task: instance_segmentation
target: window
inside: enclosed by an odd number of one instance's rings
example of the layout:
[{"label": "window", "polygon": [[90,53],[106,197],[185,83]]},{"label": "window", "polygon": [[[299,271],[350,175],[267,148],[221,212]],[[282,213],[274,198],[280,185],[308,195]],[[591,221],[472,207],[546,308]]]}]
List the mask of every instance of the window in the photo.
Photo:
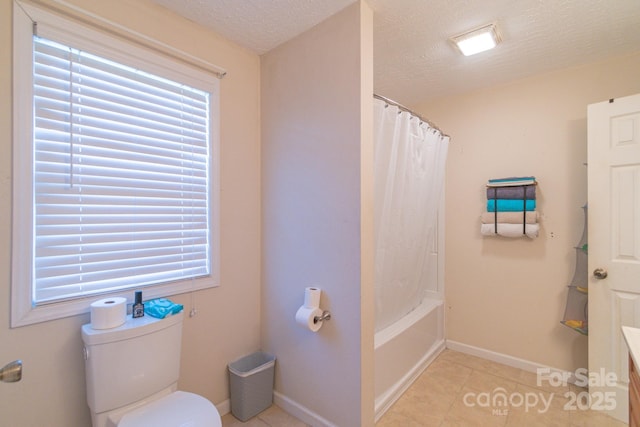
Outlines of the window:
[{"label": "window", "polygon": [[[26,96],[15,97],[13,266],[12,279],[12,327],[88,311],[89,303],[107,294],[133,296],[133,290],[144,289],[146,298],[173,294],[217,285],[218,274],[217,213],[217,78],[168,58],[34,8],[29,10],[28,22],[17,10],[14,41],[15,92]],[[32,32],[31,18],[37,22],[37,35]]]}]

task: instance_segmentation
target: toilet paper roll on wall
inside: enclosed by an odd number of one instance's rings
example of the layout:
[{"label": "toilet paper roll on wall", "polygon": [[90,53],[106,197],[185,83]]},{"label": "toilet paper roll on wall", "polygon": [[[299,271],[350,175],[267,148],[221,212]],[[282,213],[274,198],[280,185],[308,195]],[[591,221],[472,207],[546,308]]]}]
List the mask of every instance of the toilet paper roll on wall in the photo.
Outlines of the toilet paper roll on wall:
[{"label": "toilet paper roll on wall", "polygon": [[296,322],[303,327],[307,328],[313,332],[317,332],[321,327],[323,322],[322,321],[314,322],[314,317],[321,317],[323,312],[320,308],[316,307],[309,307],[301,306],[298,310],[296,314]]},{"label": "toilet paper roll on wall", "polygon": [[120,326],[125,323],[127,314],[126,313],[126,298],[118,297],[111,298],[107,298],[96,301],[90,305],[91,315],[91,327],[94,329],[110,329]]},{"label": "toilet paper roll on wall", "polygon": [[310,287],[305,288],[304,303],[304,307],[309,308],[319,308],[320,304],[321,290],[318,288]]}]

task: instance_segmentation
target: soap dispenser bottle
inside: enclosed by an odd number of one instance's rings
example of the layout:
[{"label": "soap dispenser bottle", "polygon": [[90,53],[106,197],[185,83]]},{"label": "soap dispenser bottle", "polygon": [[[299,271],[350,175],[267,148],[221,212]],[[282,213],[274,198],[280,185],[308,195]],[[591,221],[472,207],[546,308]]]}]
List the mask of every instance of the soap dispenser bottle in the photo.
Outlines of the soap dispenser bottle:
[{"label": "soap dispenser bottle", "polygon": [[142,302],[142,292],[140,291],[136,291],[135,294],[135,300],[132,309],[132,318],[136,318],[145,316],[144,315],[144,305]]}]

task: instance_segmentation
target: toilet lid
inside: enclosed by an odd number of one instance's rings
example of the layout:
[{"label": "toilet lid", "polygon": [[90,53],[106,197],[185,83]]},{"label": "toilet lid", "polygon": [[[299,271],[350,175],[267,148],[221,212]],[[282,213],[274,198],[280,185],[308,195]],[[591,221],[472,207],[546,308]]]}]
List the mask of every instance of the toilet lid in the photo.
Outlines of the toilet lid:
[{"label": "toilet lid", "polygon": [[215,406],[209,401],[203,397],[192,393],[178,391],[140,407],[124,415],[118,424],[119,427],[221,427],[221,421],[220,416]]}]

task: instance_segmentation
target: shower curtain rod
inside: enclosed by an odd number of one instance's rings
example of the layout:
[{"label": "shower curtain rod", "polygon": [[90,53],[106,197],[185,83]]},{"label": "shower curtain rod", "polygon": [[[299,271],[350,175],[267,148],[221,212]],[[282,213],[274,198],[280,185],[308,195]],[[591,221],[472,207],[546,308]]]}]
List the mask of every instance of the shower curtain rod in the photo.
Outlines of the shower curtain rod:
[{"label": "shower curtain rod", "polygon": [[443,137],[451,137],[444,133],[432,122],[426,119],[419,114],[406,107],[399,103],[383,96],[373,93],[373,97],[383,101],[388,104],[394,106],[398,108],[402,111],[404,111],[419,119],[423,122],[428,124],[432,128],[439,132]]}]

